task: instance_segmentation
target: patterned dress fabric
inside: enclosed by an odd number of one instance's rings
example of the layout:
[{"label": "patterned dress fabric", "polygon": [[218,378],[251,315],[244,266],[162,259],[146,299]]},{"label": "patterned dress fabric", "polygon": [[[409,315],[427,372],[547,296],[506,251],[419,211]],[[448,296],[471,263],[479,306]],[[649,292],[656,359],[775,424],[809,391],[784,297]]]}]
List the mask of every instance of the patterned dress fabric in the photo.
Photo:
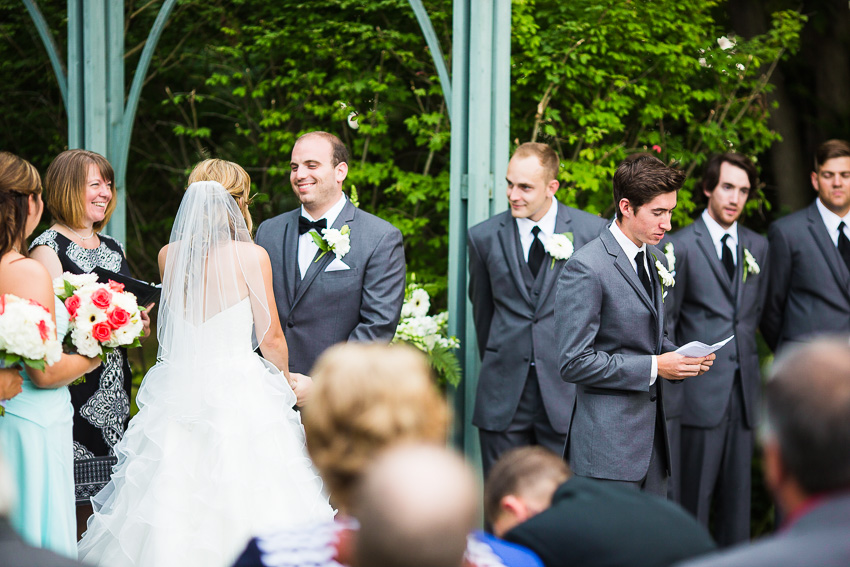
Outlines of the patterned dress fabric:
[{"label": "patterned dress fabric", "polygon": [[[131,372],[125,349],[116,349],[98,369],[86,375],[86,382],[69,387],[74,412],[73,443],[75,461],[112,455],[114,446],[122,438],[129,418],[130,404]],[[32,242],[30,249],[43,245],[49,246],[59,257],[63,271],[75,274],[90,273],[97,267],[128,275],[129,269],[122,246],[113,238],[99,233],[100,245],[94,249],[86,249],[54,230],[47,230]],[[108,482],[109,478],[105,476],[96,483],[76,487],[76,499],[84,499],[94,495]]]}]

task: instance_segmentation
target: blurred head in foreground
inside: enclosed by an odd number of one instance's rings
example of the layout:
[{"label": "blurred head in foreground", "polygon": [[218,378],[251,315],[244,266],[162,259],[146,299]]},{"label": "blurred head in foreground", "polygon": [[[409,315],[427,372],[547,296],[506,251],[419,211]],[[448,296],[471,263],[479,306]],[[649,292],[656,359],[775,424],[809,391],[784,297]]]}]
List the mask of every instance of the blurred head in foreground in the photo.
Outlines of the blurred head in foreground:
[{"label": "blurred head in foreground", "polygon": [[540,446],[517,448],[507,452],[497,461],[490,473],[485,484],[484,497],[484,509],[486,522],[492,527],[494,535],[500,537],[517,525],[550,507],[554,491],[572,475],[566,462],[559,456]]},{"label": "blurred head in foreground", "polygon": [[446,449],[430,445],[403,445],[385,451],[365,473],[354,495],[353,507],[360,526],[355,547],[355,567],[461,567],[466,546],[467,534],[475,527],[478,517],[477,497],[479,488],[470,468],[460,456]]},{"label": "blurred head in foreground", "polygon": [[362,344],[350,343],[331,347],[317,361],[312,374],[315,384],[310,404],[302,411],[308,450],[331,495],[331,502],[344,513],[348,513],[353,486],[360,478],[365,467],[369,465],[381,450],[401,442],[417,442],[441,445],[445,443],[450,414],[447,404],[433,382],[431,370],[424,355],[414,348],[402,345]]}]

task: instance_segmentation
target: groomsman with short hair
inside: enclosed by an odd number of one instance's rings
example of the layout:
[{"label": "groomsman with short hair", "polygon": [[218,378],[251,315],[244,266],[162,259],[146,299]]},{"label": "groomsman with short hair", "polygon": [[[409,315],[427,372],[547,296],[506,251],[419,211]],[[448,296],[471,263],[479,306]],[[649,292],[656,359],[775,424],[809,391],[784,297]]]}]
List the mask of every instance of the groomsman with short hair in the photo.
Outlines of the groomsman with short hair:
[{"label": "groomsman with short hair", "polygon": [[694,223],[670,236],[676,267],[676,282],[668,297],[668,328],[672,340],[679,345],[697,340],[711,344],[735,335],[734,339],[716,352],[717,358],[709,374],[684,381],[679,389],[683,396],[681,410],[681,471],[674,471],[674,477],[680,480],[681,503],[707,528],[712,501],[715,505],[714,536],[719,545],[726,546],[748,540],[750,535],[751,463],[753,448],[753,430],[757,424],[760,405],[761,380],[756,335],[766,295],[767,281],[768,245],[767,239],[738,223],[749,196],[754,193],[758,183],[757,171],[751,160],[739,154],[727,153],[710,157],[699,187],[708,200],[705,210]]},{"label": "groomsman with short hair", "polygon": [[[597,236],[605,228],[606,220],[564,205],[557,201],[559,158],[549,146],[539,143],[526,143],[519,146],[509,162],[506,179],[509,209],[469,229],[469,296],[472,304],[479,351],[482,361],[472,423],[479,428],[484,475],[503,452],[514,447],[529,445],[541,445],[562,454],[576,387],[561,380],[558,368],[554,314],[554,285],[571,249],[578,249]],[[553,247],[559,240],[563,245],[559,252]]]},{"label": "groomsman with short hair", "polygon": [[836,139],[824,142],[817,150],[810,180],[818,196],[810,206],[776,221],[769,227],[768,236],[770,247],[770,273],[766,303],[761,324],[761,330],[770,347],[777,352],[787,344],[807,341],[819,334],[850,332],[850,210],[850,142]]},{"label": "groomsman with short hair", "polygon": [[670,228],[670,219],[685,175],[648,154],[636,154],[621,163],[612,180],[617,219],[606,231],[571,257],[558,279],[555,314],[562,379],[577,384],[575,404],[567,442],[566,457],[575,474],[620,483],[665,497],[670,460],[663,405],[664,380],[680,380],[707,372],[715,356],[692,358],[675,353],[676,346],[667,339],[664,326],[665,295],[672,284],[664,255],[656,246]]}]

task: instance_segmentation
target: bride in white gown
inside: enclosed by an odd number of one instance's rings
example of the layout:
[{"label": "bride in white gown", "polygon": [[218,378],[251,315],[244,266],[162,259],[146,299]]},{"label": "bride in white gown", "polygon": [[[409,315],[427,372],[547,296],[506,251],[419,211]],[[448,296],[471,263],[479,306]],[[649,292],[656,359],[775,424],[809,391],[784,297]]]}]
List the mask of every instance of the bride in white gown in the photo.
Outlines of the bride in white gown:
[{"label": "bride in white gown", "polygon": [[[300,415],[291,408],[297,401],[289,382],[288,355],[274,300],[270,262],[266,251],[252,242],[238,202],[217,182],[204,181],[190,184],[178,211],[169,243],[159,255],[163,286],[158,323],[159,361],[146,375],[137,394],[139,410],[115,450],[118,460],[111,482],[93,499],[94,511],[79,547],[80,560],[106,567],[137,566],[228,566],[252,534],[283,526],[330,520],[334,515],[306,452]],[[269,360],[259,357],[253,350],[259,345]]]}]

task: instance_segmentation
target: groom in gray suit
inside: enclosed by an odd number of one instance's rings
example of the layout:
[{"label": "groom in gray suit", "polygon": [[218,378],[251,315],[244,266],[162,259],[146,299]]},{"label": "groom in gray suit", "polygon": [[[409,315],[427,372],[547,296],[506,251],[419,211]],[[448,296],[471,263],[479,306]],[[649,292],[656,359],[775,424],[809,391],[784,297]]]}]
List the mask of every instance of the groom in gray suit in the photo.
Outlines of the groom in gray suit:
[{"label": "groom in gray suit", "polygon": [[761,330],[770,347],[775,351],[789,343],[805,341],[820,333],[850,333],[850,231],[847,227],[850,223],[850,143],[843,140],[829,140],[821,145],[816,152],[811,181],[818,196],[809,207],[775,221],[769,228],[768,235],[770,246],[770,276]]},{"label": "groom in gray suit", "polygon": [[670,460],[663,404],[663,379],[679,380],[706,372],[715,357],[689,358],[673,352],[677,347],[666,338],[664,304],[666,289],[673,285],[664,254],[656,246],[671,227],[670,220],[685,175],[648,154],[636,154],[621,163],[612,180],[617,219],[607,230],[573,255],[562,270],[557,286],[555,319],[560,355],[560,370],[563,380],[577,384],[575,404],[567,442],[566,457],[576,475],[623,483],[665,497]]},{"label": "groom in gray suit", "polygon": [[[333,344],[349,341],[391,341],[399,320],[405,289],[405,262],[400,231],[387,222],[354,206],[343,194],[342,186],[348,170],[349,151],[336,136],[325,132],[310,132],[297,139],[292,151],[290,181],[302,207],[263,222],[257,230],[256,242],[268,251],[272,263],[274,295],[279,316],[288,343],[290,372],[308,373],[319,355]],[[349,251],[345,252],[345,242],[338,244],[340,256],[332,252],[324,253],[314,241],[313,234],[321,235],[324,228],[343,229],[348,226]]]},{"label": "groom in gray suit", "polygon": [[562,205],[554,196],[559,187],[557,178],[559,159],[553,149],[542,143],[526,143],[519,146],[509,162],[506,178],[510,210],[499,214],[469,229],[469,292],[482,362],[472,423],[479,428],[484,476],[501,454],[512,448],[527,445],[542,445],[559,454],[563,449],[574,398],[574,385],[562,381],[558,370],[554,320],[554,284],[567,258],[549,255],[545,246],[556,235],[571,234],[573,248],[577,249],[598,236],[607,223],[602,218]]},{"label": "groom in gray suit", "polygon": [[706,209],[692,224],[671,236],[676,265],[676,283],[666,301],[669,333],[676,345],[698,340],[713,344],[735,334],[734,339],[717,352],[717,358],[709,375],[687,380],[677,390],[683,394],[681,417],[681,470],[673,470],[673,479],[681,479],[681,502],[704,526],[709,527],[709,513],[715,501],[714,536],[719,545],[726,546],[750,539],[751,466],[754,432],[760,409],[761,380],[756,336],[767,288],[768,243],[766,238],[741,225],[738,221],[749,196],[758,183],[757,171],[751,160],[739,154],[714,155],[708,162],[700,186],[708,201]]}]

